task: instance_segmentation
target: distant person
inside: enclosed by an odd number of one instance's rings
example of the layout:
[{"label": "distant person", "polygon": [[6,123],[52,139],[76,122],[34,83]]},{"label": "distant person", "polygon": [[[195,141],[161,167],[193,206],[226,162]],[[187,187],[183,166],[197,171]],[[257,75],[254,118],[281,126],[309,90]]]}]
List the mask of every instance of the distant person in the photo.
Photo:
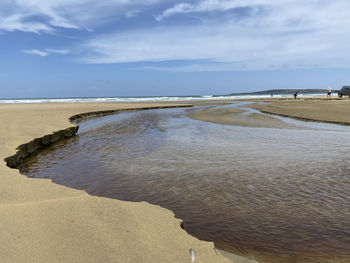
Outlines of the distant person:
[{"label": "distant person", "polygon": [[328,98],[331,99],[331,90],[332,92],[330,85],[328,88],[327,96],[327,100]]},{"label": "distant person", "polygon": [[271,93],[271,98],[273,98],[273,93]]},{"label": "distant person", "polygon": [[296,99],[298,94],[298,92],[295,92],[294,95],[294,99]]}]

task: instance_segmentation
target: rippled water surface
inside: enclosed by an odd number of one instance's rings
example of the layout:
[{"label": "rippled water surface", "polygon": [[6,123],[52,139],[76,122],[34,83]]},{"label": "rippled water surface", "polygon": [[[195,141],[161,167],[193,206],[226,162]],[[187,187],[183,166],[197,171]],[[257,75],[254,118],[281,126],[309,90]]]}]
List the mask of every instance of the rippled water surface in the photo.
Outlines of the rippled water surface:
[{"label": "rippled water surface", "polygon": [[350,131],[348,127],[298,122],[306,128],[300,129],[251,128],[216,124],[192,120],[184,116],[197,109],[168,109],[125,113],[88,121],[82,124],[79,136],[45,150],[21,167],[21,172],[31,177],[50,178],[57,183],[84,190],[94,195],[133,201],[147,201],[170,209],[185,222],[185,230],[201,239],[214,241],[217,247],[270,262],[270,255],[277,262],[350,262],[350,215],[350,170],[349,149]]}]

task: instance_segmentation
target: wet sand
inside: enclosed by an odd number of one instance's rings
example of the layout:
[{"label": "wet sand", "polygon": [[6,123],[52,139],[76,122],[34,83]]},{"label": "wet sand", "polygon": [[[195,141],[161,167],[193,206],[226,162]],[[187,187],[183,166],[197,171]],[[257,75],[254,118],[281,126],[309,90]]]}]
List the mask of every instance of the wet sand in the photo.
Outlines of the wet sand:
[{"label": "wet sand", "polygon": [[254,105],[253,108],[261,111],[265,113],[276,114],[282,116],[290,117],[303,120],[314,121],[326,122],[346,125],[350,125],[350,99],[344,99],[340,100],[336,99],[328,100],[296,100],[287,100],[285,101],[275,100],[270,103],[257,105]]},{"label": "wet sand", "polygon": [[264,115],[257,113],[251,113],[246,110],[238,108],[219,108],[217,109],[208,109],[189,114],[187,116],[193,119],[221,124],[227,125],[231,125],[247,127],[263,128],[298,128],[298,126],[296,125],[289,124],[279,119],[269,116]]},{"label": "wet sand", "polygon": [[[245,106],[268,114],[273,114],[281,116],[293,118],[306,121],[310,121],[331,123],[345,125],[350,125],[350,99],[336,99],[334,98],[330,100],[314,97],[316,98],[296,99],[298,100],[284,98],[280,99],[266,99],[254,100],[254,101],[262,104],[253,104]],[[262,115],[257,113],[250,113],[244,109],[238,108],[228,108],[208,109],[197,112],[193,114],[189,114],[188,117],[198,120],[212,122],[220,124],[233,125],[248,127],[284,128],[298,128],[297,126],[284,122],[271,116]]]},{"label": "wet sand", "polygon": [[[181,220],[174,218],[174,214],[170,211],[144,202],[138,203],[128,202],[91,196],[84,192],[55,184],[48,180],[30,179],[20,174],[18,170],[8,168],[3,160],[0,165],[0,175],[1,179],[0,190],[0,252],[1,262],[161,262],[191,262],[190,258],[189,249],[193,248],[196,252],[196,262],[232,262],[214,250],[213,243],[200,241],[186,233],[180,226]],[[51,133],[72,126],[68,119],[75,114],[86,112],[116,109],[125,109],[156,106],[162,106],[158,104],[96,103],[80,103],[70,104],[34,104],[0,105],[0,139],[1,143],[0,156],[3,159],[16,153],[16,148],[22,144]],[[240,262],[239,258],[234,262]]]}]

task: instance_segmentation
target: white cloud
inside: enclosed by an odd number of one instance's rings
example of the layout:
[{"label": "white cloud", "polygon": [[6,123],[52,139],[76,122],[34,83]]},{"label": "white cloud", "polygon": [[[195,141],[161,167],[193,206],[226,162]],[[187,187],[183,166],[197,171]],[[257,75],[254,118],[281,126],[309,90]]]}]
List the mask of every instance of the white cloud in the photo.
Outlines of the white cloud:
[{"label": "white cloud", "polygon": [[[350,7],[350,2],[346,0],[331,1],[321,0],[311,0],[307,2],[299,0],[282,2],[267,0],[249,2],[264,3],[264,8],[258,9],[240,19],[231,16],[225,20],[219,19],[195,25],[191,24],[179,27],[163,27],[99,36],[86,43],[83,47],[91,53],[79,60],[85,63],[115,63],[138,62],[187,61],[194,64],[170,69],[191,71],[249,69],[323,67],[350,67],[350,51],[347,46],[350,40],[350,18],[347,12]],[[201,1],[194,5],[197,10],[212,10],[220,4],[226,4],[222,9],[243,3],[243,1]],[[190,6],[184,4],[177,10],[186,10]],[[197,63],[203,60],[207,63]],[[158,69],[164,69],[163,65]],[[214,63],[223,63],[218,65]]]},{"label": "white cloud", "polygon": [[[67,49],[37,49],[24,51],[25,53],[46,56],[52,54],[67,54],[77,50],[81,57],[76,60],[83,63],[117,63],[142,62],[185,61],[187,65],[169,68],[169,70],[190,71],[216,71],[246,69],[322,67],[350,67],[350,52],[348,45],[350,38],[350,17],[347,12],[350,8],[350,1],[346,0],[222,0],[196,0],[192,1],[166,0],[107,0],[101,1],[85,0],[0,0],[0,33],[17,30],[26,32],[43,33],[51,33],[61,28],[97,30],[102,24],[110,24],[109,30],[115,21],[136,16],[141,12],[153,19],[152,10],[159,10],[160,5],[166,8],[155,17],[159,22],[156,27],[147,21],[143,20],[146,15],[142,15],[133,21],[133,28],[141,27],[137,30],[115,24],[118,30],[108,35],[95,35],[88,41]],[[183,20],[189,23],[178,25],[176,21],[188,16],[201,18],[193,24],[191,20]],[[166,18],[177,15],[178,20],[167,21]],[[163,65],[152,69],[165,70]]]},{"label": "white cloud", "polygon": [[156,20],[159,21],[163,20],[166,17],[173,16],[171,15],[182,13],[188,13],[193,12],[194,8],[194,6],[188,3],[179,3],[172,7],[167,9],[160,14],[161,15],[156,16]]},{"label": "white cloud", "polygon": [[58,54],[65,55],[70,53],[70,51],[66,49],[45,49],[43,50],[34,49],[30,50],[26,50],[22,51],[24,53],[33,55],[46,56],[53,54]]},{"label": "white cloud", "polygon": [[30,50],[26,50],[22,51],[24,53],[34,55],[38,55],[43,57],[49,55],[49,53],[45,51],[34,49]]},{"label": "white cloud", "polygon": [[[105,0],[101,1],[91,0],[0,0],[0,31],[20,31],[38,33],[44,33],[53,32],[59,28],[64,28],[84,30],[91,30],[118,17],[122,17],[130,11],[129,15],[136,15],[135,10],[135,6],[137,8],[156,4],[162,0]],[[166,0],[166,2],[173,0]]]},{"label": "white cloud", "polygon": [[70,51],[66,49],[45,49],[45,51],[49,53],[53,53],[65,55],[70,53]]},{"label": "white cloud", "polygon": [[244,0],[202,0],[194,4],[190,3],[179,3],[163,11],[160,15],[156,16],[156,20],[160,21],[165,18],[178,14],[207,12],[216,11],[226,11],[232,9],[245,7],[264,6],[279,5],[283,5],[287,4],[291,2],[297,2],[298,0],[293,1],[291,0],[278,1],[276,0],[248,0],[250,1]]},{"label": "white cloud", "polygon": [[21,14],[13,14],[6,16],[1,15],[1,11],[0,14],[0,30],[7,31],[13,31],[17,30],[27,32],[39,33],[40,32],[49,32],[53,30],[48,26],[42,23],[33,21],[28,21],[24,23],[22,22],[25,18],[25,16]]}]

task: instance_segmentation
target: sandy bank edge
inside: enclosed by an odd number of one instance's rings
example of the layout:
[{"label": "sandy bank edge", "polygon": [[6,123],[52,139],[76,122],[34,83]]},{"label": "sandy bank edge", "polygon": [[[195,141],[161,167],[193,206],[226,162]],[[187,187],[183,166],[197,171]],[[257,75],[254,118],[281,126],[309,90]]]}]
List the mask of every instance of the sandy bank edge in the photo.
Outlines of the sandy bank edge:
[{"label": "sandy bank edge", "polygon": [[[69,138],[75,136],[79,129],[79,125],[75,125],[77,126],[68,127],[43,136],[38,138],[36,138],[29,142],[19,145],[16,149],[18,150],[15,155],[9,156],[4,159],[8,167],[13,168],[17,167],[28,157],[36,153],[40,150],[61,141]],[[73,115],[74,116],[69,117],[69,121],[72,123],[78,123],[84,120],[94,118],[115,114],[125,112],[146,110],[163,109],[170,108],[193,107],[193,104],[180,104],[178,105],[168,105],[145,107],[138,107],[130,109],[119,109],[96,111],[86,112]]]}]

